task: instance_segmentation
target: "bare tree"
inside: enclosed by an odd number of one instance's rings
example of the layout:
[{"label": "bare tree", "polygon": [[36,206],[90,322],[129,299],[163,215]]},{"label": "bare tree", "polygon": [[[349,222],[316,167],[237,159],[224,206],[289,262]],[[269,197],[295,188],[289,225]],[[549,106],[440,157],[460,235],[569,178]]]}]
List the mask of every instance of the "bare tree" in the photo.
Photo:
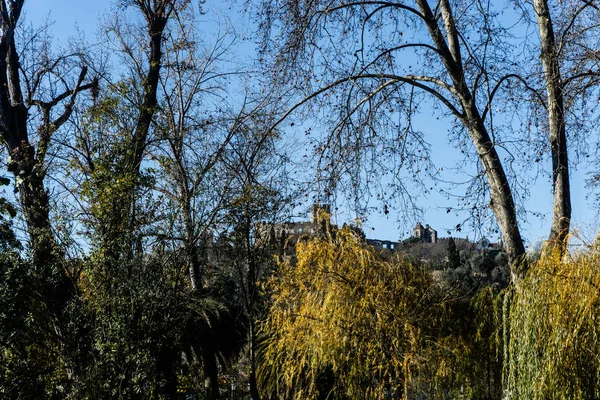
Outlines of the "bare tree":
[{"label": "bare tree", "polygon": [[225,171],[230,176],[231,194],[228,206],[228,220],[232,225],[231,236],[235,253],[230,259],[239,280],[245,309],[249,320],[248,342],[250,367],[249,384],[251,398],[259,400],[260,396],[256,374],[258,366],[258,323],[264,315],[265,308],[261,300],[259,282],[269,276],[274,266],[274,253],[278,244],[274,235],[269,236],[270,232],[264,232],[265,226],[260,223],[267,221],[273,223],[283,216],[290,201],[287,193],[290,189],[286,169],[287,157],[280,153],[280,135],[269,128],[279,113],[275,102],[271,100],[265,106],[255,110],[238,128],[237,134],[228,145],[223,155],[223,162],[226,167]]},{"label": "bare tree", "polygon": [[[282,71],[289,80],[292,71],[303,71],[304,86],[310,90],[308,100],[336,89],[344,89],[345,96],[336,128],[339,132],[361,110],[365,127],[386,109],[414,107],[405,100],[413,90],[430,96],[449,114],[459,122],[458,131],[463,130],[468,134],[485,175],[489,192],[489,206],[495,215],[511,262],[519,261],[525,251],[519,229],[513,193],[497,147],[502,146],[489,112],[491,99],[490,89],[503,75],[489,67],[505,49],[495,45],[503,31],[496,27],[484,1],[472,10],[466,7],[459,8],[457,19],[450,1],[441,0],[432,7],[426,0],[415,0],[413,6],[403,2],[383,1],[339,2],[333,1],[263,3],[262,13],[263,29],[272,36],[278,34],[285,44],[277,50],[277,71]],[[469,40],[466,26],[475,23],[481,29]],[[326,81],[317,89],[309,88],[315,79]],[[266,42],[265,52],[274,50]],[[350,127],[355,130],[362,128],[355,123]],[[356,51],[348,53],[348,47]]]},{"label": "bare tree", "polygon": [[227,58],[232,51],[236,39],[235,34],[226,31],[219,33],[210,47],[205,48],[196,28],[199,23],[197,16],[198,11],[191,7],[174,14],[174,27],[168,32],[169,42],[165,54],[166,64],[164,76],[160,80],[161,99],[158,120],[159,132],[157,136],[158,142],[150,151],[150,156],[163,169],[165,178],[158,181],[156,188],[173,203],[176,210],[174,214],[182,227],[182,232],[174,235],[182,240],[187,256],[190,283],[193,290],[200,290],[206,257],[202,257],[208,243],[204,243],[204,238],[208,237],[210,228],[215,226],[227,195],[227,180],[219,176],[217,165],[224,150],[245,117],[246,111],[244,105],[238,115],[231,116],[227,109],[226,94],[228,87],[227,79],[240,73],[235,66],[228,65]]},{"label": "bare tree", "polygon": [[541,60],[544,71],[546,83],[548,120],[552,158],[552,166],[554,197],[554,212],[549,240],[564,244],[569,232],[571,212],[570,185],[568,167],[567,139],[565,127],[565,113],[563,89],[563,84],[560,71],[560,62],[548,2],[544,0],[534,0],[533,5],[537,18],[537,23],[540,36]]},{"label": "bare tree", "polygon": [[15,176],[15,188],[19,193],[21,208],[26,223],[34,265],[39,269],[42,281],[40,290],[44,301],[48,302],[52,311],[59,316],[68,297],[66,291],[72,286],[66,272],[61,265],[62,252],[56,242],[49,216],[49,199],[44,183],[48,166],[46,155],[56,133],[70,118],[78,95],[82,92],[97,89],[97,79],[89,76],[84,54],[78,52],[54,54],[46,28],[25,30],[20,28],[24,0],[1,0],[0,5],[1,32],[0,37],[0,134],[8,152],[8,168]]},{"label": "bare tree", "polygon": [[[542,101],[541,93],[535,102],[542,107],[547,116],[547,121],[542,128],[548,132],[552,167],[552,177],[554,197],[554,210],[549,241],[554,245],[564,246],[570,230],[571,208],[569,173],[568,140],[581,141],[592,128],[592,120],[589,116],[594,114],[596,101],[588,101],[597,90],[600,76],[598,66],[597,45],[599,25],[598,5],[592,1],[584,1],[550,2],[546,0],[533,0],[531,4],[531,10],[525,10],[526,13],[533,11],[539,35],[539,46],[538,52],[543,74],[543,81],[541,86],[546,93],[546,100]],[[573,154],[578,155],[574,147]],[[530,82],[530,86],[534,86],[534,82]]]},{"label": "bare tree", "polygon": [[[165,48],[165,69],[160,81],[159,109],[157,116],[156,142],[148,148],[148,155],[159,167],[162,173],[157,178],[154,187],[169,203],[169,223],[158,228],[165,236],[174,242],[174,249],[183,248],[190,288],[197,297],[207,293],[209,279],[206,275],[209,264],[208,252],[213,245],[213,234],[222,223],[223,211],[228,200],[230,179],[226,176],[220,163],[224,151],[252,110],[246,110],[244,103],[238,113],[230,113],[226,98],[229,79],[240,73],[235,67],[228,64],[228,58],[232,52],[236,37],[230,32],[219,33],[210,47],[205,47],[196,28],[200,22],[193,7],[173,13],[174,26],[167,32],[168,44]],[[217,339],[198,336],[191,346],[202,359],[204,374],[209,381],[209,398],[219,398]]]}]

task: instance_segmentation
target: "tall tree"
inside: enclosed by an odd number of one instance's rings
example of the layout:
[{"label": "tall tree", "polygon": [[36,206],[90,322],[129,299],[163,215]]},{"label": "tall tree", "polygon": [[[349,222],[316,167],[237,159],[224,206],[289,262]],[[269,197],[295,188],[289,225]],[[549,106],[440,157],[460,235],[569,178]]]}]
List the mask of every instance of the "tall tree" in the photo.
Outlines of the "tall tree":
[{"label": "tall tree", "polygon": [[[232,53],[237,37],[226,30],[218,35],[210,47],[205,47],[197,29],[201,12],[191,5],[184,10],[174,12],[172,27],[165,33],[168,39],[165,48],[165,67],[159,83],[160,97],[156,119],[156,142],[148,152],[149,159],[154,160],[160,169],[153,188],[165,198],[170,209],[166,218],[169,222],[158,227],[158,236],[173,241],[173,249],[183,249],[189,285],[193,296],[201,297],[211,292],[215,277],[209,274],[209,252],[215,252],[214,233],[223,223],[223,211],[228,200],[230,179],[223,170],[222,156],[229,143],[238,133],[240,127],[253,111],[248,104],[242,104],[239,112],[230,112],[231,105],[226,102],[230,79],[240,73],[235,65],[230,65],[228,56]],[[219,355],[221,340],[218,324],[214,329],[205,329],[190,335],[192,347],[202,360],[204,373],[209,382],[208,397],[215,400],[219,395],[219,376],[218,361],[224,359]]]},{"label": "tall tree", "polygon": [[552,164],[552,174],[554,197],[554,210],[549,240],[562,245],[566,240],[570,228],[571,206],[569,172],[566,131],[563,81],[561,77],[560,64],[560,50],[556,44],[554,29],[547,0],[533,0],[533,7],[537,18],[537,22],[540,38],[540,55],[546,83],[548,122]]},{"label": "tall tree", "polygon": [[[34,265],[40,272],[43,296],[50,305],[50,309],[59,314],[66,300],[66,291],[70,287],[69,278],[60,264],[61,256],[50,222],[49,198],[44,183],[48,166],[46,156],[54,135],[71,116],[77,98],[80,93],[97,87],[97,79],[89,77],[83,54],[51,54],[51,44],[44,41],[44,35],[39,34],[27,39],[27,32],[18,29],[25,0],[1,0],[0,5],[1,32],[0,37],[0,133],[9,155],[7,164],[15,179],[15,188],[19,193],[21,209],[26,223]],[[32,128],[36,134],[31,134]]]},{"label": "tall tree", "polygon": [[[263,2],[262,13],[263,28],[267,35],[277,36],[284,45],[272,47],[272,42],[266,42],[265,51],[276,51],[276,71],[285,74],[285,79],[292,79],[293,71],[303,72],[294,84],[309,91],[308,100],[339,89],[336,99],[343,99],[342,104],[332,108],[339,112],[334,131],[326,143],[335,143],[344,129],[348,132],[360,130],[364,126],[372,127],[375,119],[385,119],[387,110],[404,109],[410,117],[414,112],[414,104],[405,100],[414,91],[431,96],[444,110],[459,122],[458,139],[462,130],[467,133],[479,160],[489,191],[489,205],[499,225],[511,263],[518,262],[525,252],[518,224],[514,195],[498,149],[499,141],[490,113],[492,97],[488,91],[503,75],[488,66],[497,61],[505,50],[495,45],[502,30],[494,25],[494,17],[486,8],[478,7],[473,9],[445,0],[438,1],[433,8],[427,0],[415,0],[413,4],[398,2],[363,1],[359,2],[301,1]],[[476,23],[480,30],[471,36],[465,27]],[[408,138],[400,136],[396,150],[401,152]],[[349,140],[347,145],[360,148],[364,140]],[[326,81],[317,88],[312,87],[315,81]],[[376,135],[377,129],[367,128],[369,134]],[[456,18],[453,6],[460,7]]]},{"label": "tall tree", "polygon": [[122,258],[131,259],[133,255],[141,251],[141,238],[139,224],[145,219],[140,210],[140,194],[144,186],[143,162],[158,108],[158,97],[161,74],[164,68],[164,47],[167,39],[168,23],[178,10],[187,7],[188,0],[132,0],[123,2],[124,6],[134,8],[137,12],[132,20],[127,21],[120,15],[116,15],[107,30],[109,42],[115,42],[116,52],[123,68],[117,82],[108,80],[106,94],[89,112],[88,126],[82,129],[80,148],[80,164],[88,179],[83,186],[90,207],[99,247],[108,261]]},{"label": "tall tree", "polygon": [[576,146],[567,146],[567,141],[572,141],[575,145],[592,133],[594,117],[597,106],[596,98],[600,81],[600,71],[598,67],[597,46],[599,34],[599,22],[598,5],[592,1],[579,1],[555,2],[544,0],[536,0],[526,5],[524,11],[528,17],[532,12],[539,35],[538,48],[532,51],[533,64],[534,68],[529,73],[531,77],[528,81],[530,88],[540,88],[538,95],[533,97],[533,104],[540,108],[546,120],[542,123],[543,133],[548,134],[552,166],[552,177],[554,200],[554,209],[549,242],[564,248],[570,230],[571,206],[569,175],[569,147],[576,160],[583,156]]},{"label": "tall tree", "polygon": [[[268,129],[279,112],[271,107],[264,107],[256,110],[238,129],[238,133],[229,144],[223,155],[223,162],[230,177],[231,195],[228,207],[228,220],[232,225],[231,239],[235,253],[230,261],[240,282],[241,292],[249,324],[248,345],[250,367],[249,384],[251,397],[257,400],[261,398],[257,381],[257,371],[259,364],[258,322],[264,317],[265,307],[260,291],[260,282],[268,278],[274,268],[275,238],[271,236],[267,241],[269,226],[283,216],[289,202],[284,185],[287,179],[285,168],[287,158],[279,153],[279,134]],[[267,104],[276,104],[272,99]]]},{"label": "tall tree", "polygon": [[200,37],[197,27],[200,23],[198,16],[202,11],[191,6],[174,14],[173,27],[167,34],[169,39],[165,48],[166,67],[160,81],[161,99],[159,103],[160,111],[157,117],[157,143],[149,153],[150,158],[158,163],[166,179],[158,179],[155,187],[176,209],[173,231],[167,234],[178,239],[184,246],[188,263],[189,279],[193,290],[199,290],[202,285],[202,278],[206,262],[206,239],[211,236],[208,231],[216,226],[227,197],[227,179],[223,177],[219,163],[223,152],[251,110],[244,103],[238,113],[230,112],[231,106],[226,104],[227,92],[231,89],[229,81],[240,73],[235,65],[230,65],[228,57],[233,51],[237,39],[234,33],[225,30],[216,37],[210,47],[206,47]]}]

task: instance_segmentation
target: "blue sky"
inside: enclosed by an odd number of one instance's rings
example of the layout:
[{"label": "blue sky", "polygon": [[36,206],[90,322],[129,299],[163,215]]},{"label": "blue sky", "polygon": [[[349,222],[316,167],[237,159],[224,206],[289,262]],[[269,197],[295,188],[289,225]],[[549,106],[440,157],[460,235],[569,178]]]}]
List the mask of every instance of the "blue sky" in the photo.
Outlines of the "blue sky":
[{"label": "blue sky", "polygon": [[[114,12],[114,0],[51,0],[26,0],[25,9],[27,20],[38,26],[47,17],[54,22],[51,29],[60,43],[66,45],[70,36],[75,36],[77,27],[85,33],[89,41],[95,41],[97,28],[105,13]],[[598,213],[593,208],[595,195],[586,188],[585,182],[589,169],[581,168],[571,170],[572,199],[573,207],[573,226],[589,238],[593,238],[599,225]],[[544,215],[541,219],[530,215],[527,222],[521,224],[523,235],[529,244],[544,238],[548,235],[551,218],[552,204],[551,186],[548,179],[541,177],[531,189],[531,196],[526,205],[527,209]],[[421,118],[422,122],[420,129],[426,133],[426,140],[432,145],[432,156],[438,167],[449,168],[460,155],[448,143],[447,134],[449,127],[448,121],[434,119],[425,111]],[[422,223],[428,223],[438,230],[440,237],[447,236],[446,230],[450,230],[463,220],[464,216],[457,217],[452,213],[447,213],[445,209],[456,205],[439,195],[433,195],[421,200],[425,213]],[[394,211],[387,216],[376,213],[372,214],[364,225],[368,237],[393,240],[407,236],[411,226],[398,227]],[[214,0],[208,2],[206,8],[210,10],[218,9],[222,12],[227,12],[227,0]],[[470,227],[465,227],[461,232],[451,231],[452,236],[475,238],[482,233],[474,232]],[[338,216],[338,223],[353,219],[351,213],[343,213]],[[492,241],[498,238],[488,233]],[[245,45],[250,47],[252,42],[248,41]],[[249,55],[253,51],[247,48]]]},{"label": "blue sky", "polygon": [[86,36],[92,38],[95,32],[102,15],[111,9],[111,1],[101,0],[92,1],[88,0],[25,0],[25,9],[27,20],[36,25],[44,22],[47,16],[53,22],[52,29],[60,43],[67,43],[69,36],[75,36],[77,27],[86,32]]}]

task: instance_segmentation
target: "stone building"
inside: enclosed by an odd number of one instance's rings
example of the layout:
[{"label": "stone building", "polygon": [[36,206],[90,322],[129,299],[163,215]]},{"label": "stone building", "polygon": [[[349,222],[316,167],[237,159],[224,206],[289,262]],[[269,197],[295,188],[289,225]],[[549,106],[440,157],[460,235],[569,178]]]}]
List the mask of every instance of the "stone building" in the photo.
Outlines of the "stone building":
[{"label": "stone building", "polygon": [[387,240],[371,239],[366,239],[366,242],[373,247],[379,250],[388,250],[392,252],[397,250],[398,246],[399,246],[399,242],[391,241]]},{"label": "stone building", "polygon": [[418,238],[422,241],[428,243],[437,243],[437,231],[435,230],[427,224],[424,228],[419,221],[414,228],[414,237]]},{"label": "stone building", "polygon": [[336,226],[331,224],[330,215],[330,205],[326,205],[314,204],[312,210],[312,217],[311,221],[277,223],[261,222],[256,225],[256,241],[258,245],[263,245],[268,242],[275,242],[289,239],[293,239],[294,244],[302,235],[314,236],[320,234],[337,230]]}]

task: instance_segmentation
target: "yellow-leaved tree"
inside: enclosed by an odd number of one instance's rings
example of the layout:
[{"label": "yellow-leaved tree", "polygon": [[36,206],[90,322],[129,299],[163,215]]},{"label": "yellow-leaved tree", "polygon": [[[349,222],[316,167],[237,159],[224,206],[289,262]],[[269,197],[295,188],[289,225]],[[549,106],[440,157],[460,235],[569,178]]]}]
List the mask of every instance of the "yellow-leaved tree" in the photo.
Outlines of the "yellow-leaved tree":
[{"label": "yellow-leaved tree", "polygon": [[356,235],[352,229],[344,228],[333,234],[301,239],[296,248],[296,259],[289,259],[280,264],[280,272],[267,283],[271,298],[271,309],[263,328],[264,339],[263,358],[259,372],[261,385],[266,393],[281,398],[307,399],[330,398],[412,398],[418,393],[428,393],[428,398],[445,398],[456,388],[466,390],[470,380],[464,378],[459,385],[454,380],[460,367],[459,356],[471,353],[467,342],[447,324],[452,309],[448,291],[434,280],[430,270],[410,264],[398,256],[385,258]]},{"label": "yellow-leaved tree", "polygon": [[505,364],[505,399],[591,399],[600,397],[600,249],[597,242],[591,249],[562,257],[559,251],[548,252],[542,255],[541,259],[533,264],[511,300],[508,324],[510,328],[505,344],[507,353]]}]

